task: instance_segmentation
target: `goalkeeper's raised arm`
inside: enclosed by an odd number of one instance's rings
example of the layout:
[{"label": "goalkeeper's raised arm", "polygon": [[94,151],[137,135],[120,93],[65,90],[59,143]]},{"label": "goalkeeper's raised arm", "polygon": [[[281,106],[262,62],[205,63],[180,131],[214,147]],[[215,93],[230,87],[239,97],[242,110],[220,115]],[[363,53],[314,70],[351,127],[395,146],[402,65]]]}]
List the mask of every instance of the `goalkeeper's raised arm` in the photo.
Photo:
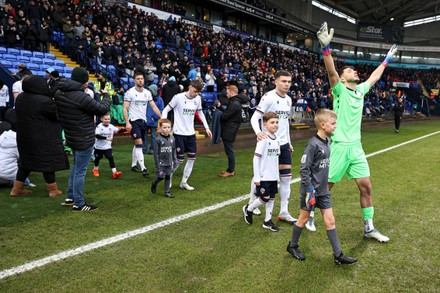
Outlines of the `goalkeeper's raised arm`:
[{"label": "goalkeeper's raised arm", "polygon": [[335,68],[334,62],[332,56],[331,57],[330,43],[333,37],[334,31],[333,27],[329,32],[326,21],[321,26],[321,27],[317,33],[318,40],[320,42],[325,66],[328,76],[330,84],[332,88],[337,84],[339,80],[339,76]]}]

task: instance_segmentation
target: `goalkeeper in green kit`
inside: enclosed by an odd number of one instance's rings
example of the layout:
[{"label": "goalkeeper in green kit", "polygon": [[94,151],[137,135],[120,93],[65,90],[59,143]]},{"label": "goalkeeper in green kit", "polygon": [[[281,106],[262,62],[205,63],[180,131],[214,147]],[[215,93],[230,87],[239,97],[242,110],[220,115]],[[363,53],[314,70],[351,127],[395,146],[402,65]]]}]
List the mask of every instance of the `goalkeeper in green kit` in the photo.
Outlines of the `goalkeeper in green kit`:
[{"label": "goalkeeper in green kit", "polygon": [[339,182],[343,177],[345,173],[349,179],[354,179],[360,191],[360,203],[364,220],[364,237],[374,239],[380,242],[388,242],[389,238],[374,228],[373,221],[374,210],[372,196],[372,186],[370,180],[370,172],[368,163],[361,142],[361,129],[362,115],[364,103],[364,96],[370,89],[380,78],[383,73],[385,68],[397,50],[396,44],[391,47],[384,61],[372,72],[370,76],[365,82],[361,83],[356,70],[350,66],[345,66],[336,71],[330,48],[330,43],[334,32],[332,28],[329,32],[325,21],[317,33],[322,49],[323,57],[334,99],[333,102],[334,111],[338,116],[337,127],[332,137],[329,176],[329,190],[333,187],[334,183]]}]

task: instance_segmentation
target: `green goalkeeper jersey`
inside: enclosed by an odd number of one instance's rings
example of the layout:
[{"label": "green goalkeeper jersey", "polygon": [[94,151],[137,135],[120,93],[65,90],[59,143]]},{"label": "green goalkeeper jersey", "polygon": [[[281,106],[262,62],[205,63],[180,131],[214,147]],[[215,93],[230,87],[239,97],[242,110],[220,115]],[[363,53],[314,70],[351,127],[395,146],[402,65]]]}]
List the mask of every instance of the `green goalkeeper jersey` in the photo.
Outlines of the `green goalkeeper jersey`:
[{"label": "green goalkeeper jersey", "polygon": [[360,142],[361,138],[361,125],[365,94],[369,91],[370,87],[369,83],[365,82],[357,85],[355,91],[349,89],[340,81],[332,88],[333,98],[333,110],[338,115],[337,122],[337,127],[332,137],[332,141],[343,143],[353,143]]}]

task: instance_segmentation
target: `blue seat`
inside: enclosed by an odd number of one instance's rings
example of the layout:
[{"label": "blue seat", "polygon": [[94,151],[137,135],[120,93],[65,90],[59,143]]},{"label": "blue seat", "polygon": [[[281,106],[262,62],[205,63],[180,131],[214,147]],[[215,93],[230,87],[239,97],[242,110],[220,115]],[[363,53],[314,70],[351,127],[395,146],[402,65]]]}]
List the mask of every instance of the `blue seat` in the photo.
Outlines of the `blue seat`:
[{"label": "blue seat", "polygon": [[51,59],[46,58],[42,59],[44,65],[51,66],[55,65],[54,64],[54,60],[52,59]]},{"label": "blue seat", "polygon": [[8,54],[16,55],[20,55],[20,50],[13,48],[8,48],[7,50]]},{"label": "blue seat", "polygon": [[4,47],[0,47],[0,53],[3,54],[7,54],[7,49]]},{"label": "blue seat", "polygon": [[45,58],[55,60],[56,58],[54,54],[50,53],[44,53]]},{"label": "blue seat", "polygon": [[64,71],[64,67],[54,65],[53,67],[52,65],[52,68],[60,73],[63,73]]},{"label": "blue seat", "polygon": [[66,63],[65,65],[64,61],[60,60],[54,60],[54,64],[55,66],[66,67]]},{"label": "blue seat", "polygon": [[39,64],[39,67],[41,71],[45,71],[51,66],[43,64]]},{"label": "blue seat", "polygon": [[33,57],[33,55],[31,51],[27,50],[21,50],[21,56]]},{"label": "blue seat", "polygon": [[64,76],[65,78],[70,79],[71,79],[71,74],[69,73],[65,73]]},{"label": "blue seat", "polygon": [[30,62],[30,57],[26,56],[17,56],[18,58],[17,60],[21,63],[26,63]]},{"label": "blue seat", "polygon": [[14,68],[12,62],[7,60],[3,60],[5,59],[1,60],[1,63],[5,68],[10,69]]},{"label": "blue seat", "polygon": [[111,65],[108,65],[107,68],[108,72],[113,75],[116,75],[116,70],[115,66]]},{"label": "blue seat", "polygon": [[202,92],[201,95],[202,95],[202,99],[205,101],[207,106],[214,106],[216,98],[217,98],[217,94],[216,93],[206,92]]},{"label": "blue seat", "polygon": [[70,73],[71,74],[73,70],[73,68],[69,67],[65,66],[67,67],[64,67],[64,73]]},{"label": "blue seat", "polygon": [[28,63],[27,66],[28,69],[32,71],[40,71],[40,67],[39,64],[32,63]]},{"label": "blue seat", "polygon": [[45,77],[46,76],[46,72],[44,71],[39,70],[41,71],[36,71],[35,74],[36,75]]},{"label": "blue seat", "polygon": [[36,51],[34,51],[33,54],[34,57],[39,58],[44,58],[44,56],[45,58],[44,53]]},{"label": "blue seat", "polygon": [[15,55],[7,54],[3,54],[3,60],[11,61],[15,61],[17,60],[17,56]]},{"label": "blue seat", "polygon": [[17,73],[18,71],[18,69],[14,68],[10,68],[8,69],[12,75],[12,73]]},{"label": "blue seat", "polygon": [[17,66],[23,63],[22,62],[14,61],[12,61],[12,66],[15,68],[19,67]]},{"label": "blue seat", "polygon": [[30,62],[32,63],[39,64],[43,64],[43,59],[41,58],[36,57],[32,57],[31,59],[30,57]]}]

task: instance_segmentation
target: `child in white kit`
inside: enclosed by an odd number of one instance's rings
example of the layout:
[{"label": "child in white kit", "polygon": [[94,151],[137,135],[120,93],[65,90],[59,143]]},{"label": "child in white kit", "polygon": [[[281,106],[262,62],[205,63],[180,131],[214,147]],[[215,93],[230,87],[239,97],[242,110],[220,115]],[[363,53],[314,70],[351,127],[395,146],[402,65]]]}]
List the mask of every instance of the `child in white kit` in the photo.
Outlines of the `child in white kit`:
[{"label": "child in white kit", "polygon": [[119,129],[111,124],[110,123],[110,115],[108,113],[101,117],[101,123],[97,126],[95,131],[96,137],[94,154],[95,156],[93,174],[95,177],[99,176],[99,162],[104,156],[108,159],[112,173],[112,178],[116,179],[122,175],[122,172],[116,170],[112,149],[112,143],[113,137],[115,133],[121,133],[126,131],[123,128]]},{"label": "child in white kit", "polygon": [[254,209],[264,204],[266,208],[266,215],[262,227],[275,232],[279,231],[278,226],[272,222],[272,214],[274,203],[275,194],[278,193],[279,171],[280,140],[274,135],[278,129],[279,118],[275,112],[266,112],[263,117],[263,123],[267,133],[267,137],[257,143],[253,161],[254,176],[253,181],[256,186],[256,194],[257,198],[250,204],[243,206],[244,219],[247,224],[252,224],[253,220],[252,218]]}]

